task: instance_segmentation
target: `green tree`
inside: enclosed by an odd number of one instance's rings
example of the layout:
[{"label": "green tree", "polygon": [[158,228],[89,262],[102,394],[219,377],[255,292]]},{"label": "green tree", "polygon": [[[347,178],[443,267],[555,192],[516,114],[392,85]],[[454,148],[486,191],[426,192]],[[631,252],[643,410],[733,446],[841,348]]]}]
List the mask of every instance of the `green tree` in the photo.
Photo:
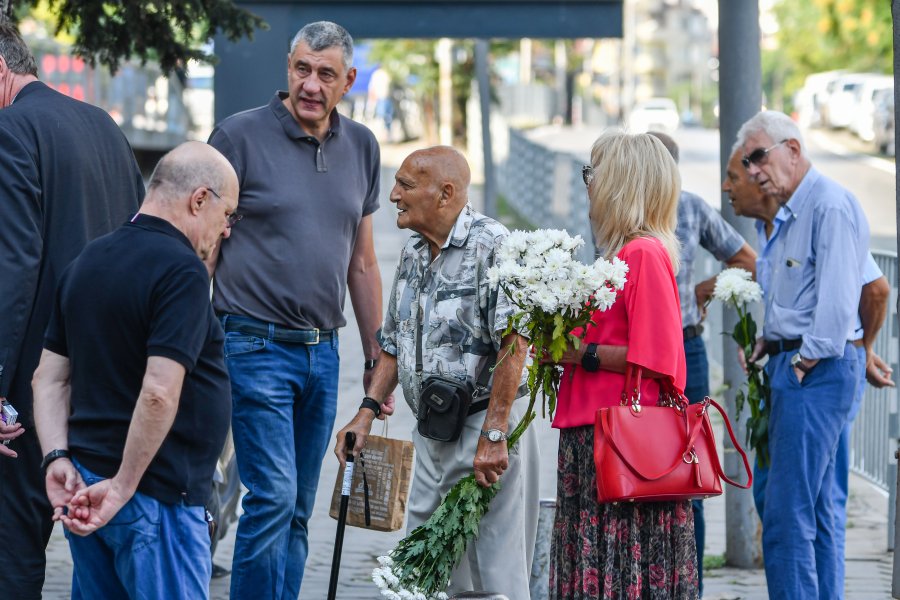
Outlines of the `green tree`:
[{"label": "green tree", "polygon": [[[185,65],[190,58],[211,62],[214,58],[202,49],[202,44],[218,32],[234,42],[243,37],[252,38],[254,30],[267,27],[261,18],[236,6],[232,0],[121,0],[116,2],[100,0],[47,0],[49,11],[55,18],[56,33],[66,33],[74,38],[73,51],[94,66],[99,63],[108,67],[115,73],[121,61],[133,57],[144,63],[148,60],[158,61],[163,71],[167,73]],[[16,19],[39,4],[39,0],[0,0],[0,18]]]},{"label": "green tree", "polygon": [[778,86],[783,85],[782,95],[788,96],[801,87],[806,76],[812,73],[840,69],[863,72],[892,73],[892,23],[890,2],[883,0],[781,0],[773,9],[778,23],[777,49],[768,50],[763,62],[764,80],[769,86],[766,90],[769,95],[779,95]]}]

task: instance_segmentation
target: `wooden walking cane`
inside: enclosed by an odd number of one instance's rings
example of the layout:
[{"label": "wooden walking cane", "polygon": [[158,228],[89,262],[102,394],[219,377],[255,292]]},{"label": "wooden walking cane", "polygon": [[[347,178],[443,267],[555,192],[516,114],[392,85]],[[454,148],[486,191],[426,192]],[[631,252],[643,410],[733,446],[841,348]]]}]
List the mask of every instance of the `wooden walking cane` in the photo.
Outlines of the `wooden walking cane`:
[{"label": "wooden walking cane", "polygon": [[328,594],[328,600],[335,600],[342,551],[342,547],[347,515],[349,499],[351,494],[351,485],[354,467],[354,458],[352,451],[355,445],[355,433],[347,432],[345,438],[345,446],[346,464],[343,479],[334,550]]}]

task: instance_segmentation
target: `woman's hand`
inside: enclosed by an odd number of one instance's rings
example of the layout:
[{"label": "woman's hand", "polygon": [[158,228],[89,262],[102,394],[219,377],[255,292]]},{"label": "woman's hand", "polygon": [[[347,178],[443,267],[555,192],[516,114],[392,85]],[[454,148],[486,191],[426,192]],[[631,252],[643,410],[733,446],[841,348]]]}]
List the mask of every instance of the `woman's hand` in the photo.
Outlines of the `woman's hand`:
[{"label": "woman's hand", "polygon": [[580,365],[586,348],[586,343],[582,341],[577,349],[571,341],[559,361],[554,361],[550,355],[545,352],[541,357],[537,357],[533,346],[530,351],[531,357],[543,364],[553,363],[560,364],[571,364]]}]

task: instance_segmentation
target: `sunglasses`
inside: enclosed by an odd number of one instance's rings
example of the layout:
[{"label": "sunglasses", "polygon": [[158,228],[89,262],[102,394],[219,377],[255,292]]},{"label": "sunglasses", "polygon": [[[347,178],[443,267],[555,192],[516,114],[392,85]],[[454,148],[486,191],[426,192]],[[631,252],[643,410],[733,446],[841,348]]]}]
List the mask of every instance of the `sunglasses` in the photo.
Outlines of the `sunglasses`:
[{"label": "sunglasses", "polygon": [[758,148],[749,154],[744,156],[741,160],[742,165],[746,168],[749,168],[751,164],[759,166],[765,162],[770,151],[789,140],[784,139],[768,148]]},{"label": "sunglasses", "polygon": [[588,186],[590,185],[593,179],[594,175],[594,171],[592,165],[583,165],[582,170],[582,177],[585,185]]}]

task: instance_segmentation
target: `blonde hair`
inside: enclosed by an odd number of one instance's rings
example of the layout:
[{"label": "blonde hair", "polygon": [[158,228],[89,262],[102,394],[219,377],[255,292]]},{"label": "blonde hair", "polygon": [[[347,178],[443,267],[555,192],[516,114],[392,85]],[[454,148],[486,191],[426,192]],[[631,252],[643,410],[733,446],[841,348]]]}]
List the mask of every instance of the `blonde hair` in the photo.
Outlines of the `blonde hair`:
[{"label": "blonde hair", "polygon": [[598,247],[605,249],[607,259],[615,256],[627,242],[639,237],[653,237],[661,241],[671,259],[673,270],[677,273],[680,260],[680,244],[675,235],[678,199],[680,192],[680,177],[674,160],[660,140],[649,134],[628,134],[616,131],[604,132],[593,144],[591,155],[594,178],[588,189],[590,206],[589,213],[592,228]]}]

